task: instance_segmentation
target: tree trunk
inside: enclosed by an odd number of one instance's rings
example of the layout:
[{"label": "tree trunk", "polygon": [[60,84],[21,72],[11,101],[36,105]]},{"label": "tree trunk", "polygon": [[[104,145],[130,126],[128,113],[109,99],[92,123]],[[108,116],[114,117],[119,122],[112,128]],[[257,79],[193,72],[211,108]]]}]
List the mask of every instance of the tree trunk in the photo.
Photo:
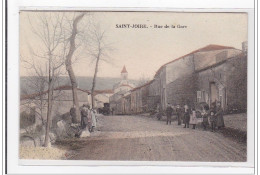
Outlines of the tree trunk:
[{"label": "tree trunk", "polygon": [[84,14],[83,12],[81,15],[77,16],[73,22],[73,25],[71,37],[69,38],[70,44],[70,46],[68,54],[66,57],[66,69],[68,72],[70,79],[72,87],[73,101],[74,106],[75,104],[76,113],[76,117],[72,119],[73,124],[74,123],[78,123],[80,121],[80,117],[79,104],[77,94],[77,85],[76,78],[74,72],[72,68],[72,57],[76,48],[75,45],[75,38],[77,34],[77,25],[79,21],[83,18]]},{"label": "tree trunk", "polygon": [[46,128],[45,139],[44,146],[47,147],[49,146],[49,136],[51,121],[52,104],[53,90],[53,81],[52,79],[49,83],[48,94],[48,106],[47,117]]},{"label": "tree trunk", "polygon": [[96,82],[96,79],[98,70],[98,66],[100,58],[98,55],[96,62],[95,70],[93,80],[91,92],[91,98],[92,106],[92,110],[95,106],[94,101],[94,95],[96,94],[94,94]]},{"label": "tree trunk", "polygon": [[48,90],[48,106],[47,117],[45,138],[44,145],[45,147],[49,147],[50,146],[49,144],[50,140],[49,142],[49,136],[51,121],[52,102],[53,92],[53,85],[54,87],[53,82],[54,84],[53,80],[52,71],[51,73],[52,65],[51,67],[52,56],[50,52],[49,54],[49,73]]},{"label": "tree trunk", "polygon": [[72,121],[73,123],[77,123],[80,122],[80,116],[79,105],[77,93],[77,84],[75,75],[71,65],[66,66],[67,68],[67,70],[69,75],[72,87],[73,105],[74,103],[76,111],[76,116],[73,116]]}]

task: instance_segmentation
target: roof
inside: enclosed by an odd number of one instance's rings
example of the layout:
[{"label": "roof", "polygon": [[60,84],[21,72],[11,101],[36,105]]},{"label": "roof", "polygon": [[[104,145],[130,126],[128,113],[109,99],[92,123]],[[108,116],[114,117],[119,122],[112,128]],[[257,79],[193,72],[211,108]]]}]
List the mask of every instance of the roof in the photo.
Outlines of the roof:
[{"label": "roof", "polygon": [[193,54],[198,52],[202,52],[213,51],[217,50],[230,49],[236,49],[233,47],[228,46],[224,46],[211,44],[209,45],[208,45],[204,47],[193,51],[185,55],[175,59],[161,66],[157,71],[155,75],[156,77],[158,74],[163,68],[165,66],[176,61],[185,57]]},{"label": "roof", "polygon": [[125,64],[121,72],[122,73],[128,73],[126,69]]},{"label": "roof", "polygon": [[115,92],[111,89],[108,89],[104,90],[95,90],[94,93],[95,95],[100,94],[112,94]]},{"label": "roof", "polygon": [[209,66],[203,68],[195,71],[196,73],[205,71],[206,70],[210,68],[216,67],[223,64],[224,63],[228,61],[233,58],[234,58],[244,57],[246,55],[243,53],[241,53],[235,56],[231,57],[228,59],[221,61]]}]

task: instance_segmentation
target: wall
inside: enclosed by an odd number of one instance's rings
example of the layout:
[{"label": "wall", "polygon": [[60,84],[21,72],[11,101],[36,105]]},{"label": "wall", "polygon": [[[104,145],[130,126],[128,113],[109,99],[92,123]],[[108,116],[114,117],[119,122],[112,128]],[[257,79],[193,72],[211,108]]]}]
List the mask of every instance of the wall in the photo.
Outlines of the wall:
[{"label": "wall", "polygon": [[198,79],[197,86],[197,91],[201,91],[199,93],[200,98],[197,98],[197,102],[205,102],[210,104],[214,101],[211,98],[211,93],[210,84],[215,83],[217,90],[217,100],[220,101],[222,106],[225,111],[229,111],[234,108],[240,111],[246,111],[247,105],[247,55],[241,54],[220,63],[213,67],[210,67],[204,70],[197,72]]},{"label": "wall", "polygon": [[131,112],[136,114],[137,113],[143,112],[142,111],[142,100],[141,89],[139,88],[140,89],[132,90],[131,93]]},{"label": "wall", "polygon": [[183,104],[187,103],[190,105],[194,105],[193,100],[194,102],[195,94],[194,96],[196,83],[196,76],[193,74],[194,70],[194,64],[193,55],[189,55],[175,61],[171,63],[166,66],[166,90],[167,102],[173,105],[185,105]]},{"label": "wall", "polygon": [[147,112],[149,111],[148,104],[149,89],[150,84],[147,85],[142,87],[141,89],[141,93],[142,107],[142,112]]},{"label": "wall", "polygon": [[205,102],[210,105],[214,100],[210,98],[212,94],[210,86],[216,86],[217,90],[216,94],[217,96],[217,101],[221,101],[223,109],[226,105],[226,87],[227,73],[228,69],[226,64],[224,63],[215,67],[209,68],[203,71],[197,73],[198,77],[197,87],[197,91],[201,91],[198,93],[200,94],[196,101],[199,103],[200,102]]},{"label": "wall", "polygon": [[159,79],[160,78],[156,77],[155,78],[148,87],[148,94],[149,94],[147,98],[148,108],[151,112],[152,111],[155,109],[156,109],[157,104],[160,103],[160,95],[159,90],[160,86]]},{"label": "wall", "polygon": [[179,105],[183,106],[186,102],[189,106],[193,106],[195,105],[194,101],[196,100],[196,81],[197,77],[196,76],[192,74],[193,75],[188,75],[180,77],[167,85],[167,101],[172,105]]},{"label": "wall", "polygon": [[124,109],[125,107],[125,114],[131,114],[131,95],[130,94],[125,97],[123,98],[125,98],[124,103],[125,101],[124,105],[125,105]]}]

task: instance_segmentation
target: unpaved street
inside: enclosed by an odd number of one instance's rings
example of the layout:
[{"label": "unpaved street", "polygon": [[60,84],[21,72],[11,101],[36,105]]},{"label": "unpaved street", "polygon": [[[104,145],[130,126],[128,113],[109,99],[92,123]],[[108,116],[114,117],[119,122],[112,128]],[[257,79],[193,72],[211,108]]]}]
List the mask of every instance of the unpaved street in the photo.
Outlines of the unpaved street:
[{"label": "unpaved street", "polygon": [[99,116],[99,129],[89,138],[76,139],[70,143],[70,149],[74,149],[75,153],[70,159],[83,160],[136,160],[179,161],[246,161],[246,144],[237,142],[229,138],[225,137],[220,133],[213,133],[209,131],[204,131],[200,129],[193,130],[192,128],[185,129],[181,126],[177,126],[176,122],[173,122],[172,125],[166,125],[166,121],[158,121],[154,118],[142,116]]}]

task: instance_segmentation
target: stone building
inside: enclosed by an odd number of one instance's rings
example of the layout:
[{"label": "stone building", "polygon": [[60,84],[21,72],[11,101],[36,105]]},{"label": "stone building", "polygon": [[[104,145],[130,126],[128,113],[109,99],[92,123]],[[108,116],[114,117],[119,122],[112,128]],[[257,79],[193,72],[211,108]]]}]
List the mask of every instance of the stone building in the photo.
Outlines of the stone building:
[{"label": "stone building", "polygon": [[[202,93],[202,96],[209,96],[209,103],[215,100],[219,100],[224,97],[215,97],[214,83],[220,85],[217,87],[221,88],[221,85],[215,80],[211,82],[212,88],[211,93],[206,93],[203,89],[200,93],[198,85],[200,85],[199,78],[202,74],[203,70],[211,71],[210,67],[216,65],[226,60],[240,55],[243,51],[231,47],[216,45],[208,45],[208,46],[201,48],[174,60],[161,66],[154,76],[154,79],[149,88],[149,99],[148,103],[150,108],[154,107],[155,109],[157,103],[161,104],[162,109],[165,110],[167,103],[171,103],[173,106],[178,104],[182,105],[186,103],[191,106],[195,106],[201,93]],[[222,92],[221,90],[218,92]]]},{"label": "stone building", "polygon": [[[223,109],[227,112],[232,112],[233,110],[246,112],[247,106],[247,57],[245,53],[240,53],[240,54],[232,56],[220,61],[216,61],[215,63],[205,68],[196,70],[197,80],[197,96],[196,103],[205,102],[209,104],[215,101],[220,101]],[[217,54],[216,59],[217,60],[218,56]]]},{"label": "stone building", "polygon": [[[231,65],[235,62],[231,60],[238,60],[244,62],[240,68],[246,77],[247,73],[245,71],[246,63],[240,59],[244,56],[242,56],[242,51],[234,48],[230,47],[215,45],[209,45],[205,47],[192,52],[191,53],[180,58],[167,65],[167,80],[166,84],[167,88],[167,102],[175,105],[179,104],[183,105],[185,102],[191,106],[195,106],[202,102],[205,102],[210,105],[216,101],[220,101],[222,106],[225,111],[228,107],[228,98],[227,94],[228,90],[228,84],[236,80],[237,75],[233,70]],[[243,81],[243,84],[246,85],[246,81]],[[242,60],[246,61],[246,57]]]},{"label": "stone building", "polygon": [[143,85],[135,88],[131,90],[131,112],[134,113],[141,113],[148,112],[149,110],[148,104],[149,92],[149,87],[152,82],[151,80]]}]

